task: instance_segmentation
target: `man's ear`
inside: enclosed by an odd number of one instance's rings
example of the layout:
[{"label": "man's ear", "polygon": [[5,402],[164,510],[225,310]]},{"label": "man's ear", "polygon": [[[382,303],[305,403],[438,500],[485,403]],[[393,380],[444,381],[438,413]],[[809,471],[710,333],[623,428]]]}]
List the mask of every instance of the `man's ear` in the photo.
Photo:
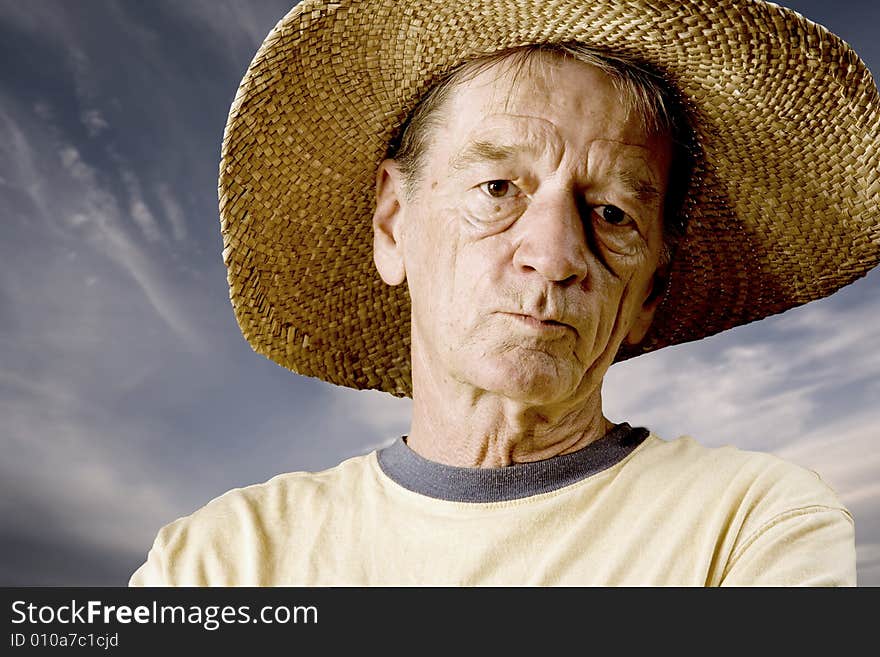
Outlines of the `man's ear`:
[{"label": "man's ear", "polygon": [[657,309],[664,298],[668,281],[668,265],[661,265],[655,272],[652,278],[652,285],[624,340],[627,345],[637,345],[644,339],[652,322]]},{"label": "man's ear", "polygon": [[392,159],[385,159],[378,168],[376,178],[376,207],[373,217],[373,257],[375,265],[383,281],[389,285],[397,285],[405,281],[406,276],[401,237],[403,230],[403,215],[405,203],[403,176],[396,161]]}]

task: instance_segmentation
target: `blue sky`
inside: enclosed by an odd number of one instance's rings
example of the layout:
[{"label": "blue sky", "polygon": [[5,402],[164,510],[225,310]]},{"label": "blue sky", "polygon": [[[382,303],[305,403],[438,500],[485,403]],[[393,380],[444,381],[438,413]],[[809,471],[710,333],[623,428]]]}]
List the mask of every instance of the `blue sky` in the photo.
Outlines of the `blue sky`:
[{"label": "blue sky", "polygon": [[[228,301],[217,212],[216,178],[224,121],[241,76],[263,37],[293,4],[282,0],[32,0],[0,0],[0,207],[3,229],[0,253],[0,585],[123,585],[144,559],[158,528],[231,488],[261,482],[283,471],[322,469],[387,442],[408,429],[409,402],[380,393],[348,390],[290,373],[253,352],[241,336]],[[667,439],[689,433],[703,443],[769,451],[817,471],[839,493],[856,518],[860,585],[880,585],[880,272],[876,271],[832,297],[696,343],[670,348],[612,367],[603,392],[609,418],[648,426]],[[784,3],[836,32],[855,47],[873,71],[880,70],[880,2],[860,0],[832,3],[800,0]]]}]

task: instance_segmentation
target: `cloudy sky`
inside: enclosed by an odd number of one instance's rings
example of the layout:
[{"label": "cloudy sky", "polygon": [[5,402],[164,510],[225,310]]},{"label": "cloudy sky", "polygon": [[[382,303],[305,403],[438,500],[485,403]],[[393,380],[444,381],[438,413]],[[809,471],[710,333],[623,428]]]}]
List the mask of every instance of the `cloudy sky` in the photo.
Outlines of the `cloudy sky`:
[{"label": "cloudy sky", "polygon": [[[287,0],[0,0],[0,271],[0,585],[123,585],[144,559],[158,528],[231,488],[261,482],[283,471],[322,469],[369,450],[408,430],[409,403],[380,393],[347,390],[292,374],[251,351],[239,332],[228,301],[217,212],[216,179],[222,130],[239,80],[263,37],[293,4]],[[876,272],[827,299],[694,344],[671,348],[612,367],[603,393],[610,418],[648,426],[667,439],[687,432],[706,444],[769,451],[817,471],[840,495],[856,517],[859,584],[880,586],[880,272]],[[880,70],[880,2],[792,0],[785,3],[842,36],[857,49],[873,71]]]}]

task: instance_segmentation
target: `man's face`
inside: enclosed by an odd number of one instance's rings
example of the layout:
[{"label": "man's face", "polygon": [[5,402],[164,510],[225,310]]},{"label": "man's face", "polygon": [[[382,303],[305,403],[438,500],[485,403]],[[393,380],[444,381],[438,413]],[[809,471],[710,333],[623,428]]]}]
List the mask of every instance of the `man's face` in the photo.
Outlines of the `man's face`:
[{"label": "man's face", "polygon": [[[580,399],[596,390],[622,341],[639,342],[647,329],[658,299],[652,293],[662,245],[662,211],[671,154],[667,138],[647,136],[637,117],[627,117],[619,94],[605,73],[587,64],[541,56],[541,61],[524,68],[515,79],[506,63],[496,64],[453,89],[421,167],[415,193],[409,199],[393,181],[380,188],[379,208],[388,207],[388,194],[395,196],[393,253],[406,277],[412,302],[413,379],[415,395],[420,386],[450,385],[491,392],[526,403],[546,404]],[[386,161],[390,181],[400,174]]]}]

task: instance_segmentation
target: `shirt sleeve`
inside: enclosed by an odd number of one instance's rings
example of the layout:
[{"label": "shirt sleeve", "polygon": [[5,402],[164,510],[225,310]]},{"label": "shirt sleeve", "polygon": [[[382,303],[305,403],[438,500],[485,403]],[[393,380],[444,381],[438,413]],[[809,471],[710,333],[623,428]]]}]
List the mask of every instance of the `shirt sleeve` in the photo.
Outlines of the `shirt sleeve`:
[{"label": "shirt sleeve", "polygon": [[852,516],[844,509],[815,505],[790,510],[777,514],[745,538],[732,555],[721,584],[723,586],[856,586],[856,562],[854,524]]}]

